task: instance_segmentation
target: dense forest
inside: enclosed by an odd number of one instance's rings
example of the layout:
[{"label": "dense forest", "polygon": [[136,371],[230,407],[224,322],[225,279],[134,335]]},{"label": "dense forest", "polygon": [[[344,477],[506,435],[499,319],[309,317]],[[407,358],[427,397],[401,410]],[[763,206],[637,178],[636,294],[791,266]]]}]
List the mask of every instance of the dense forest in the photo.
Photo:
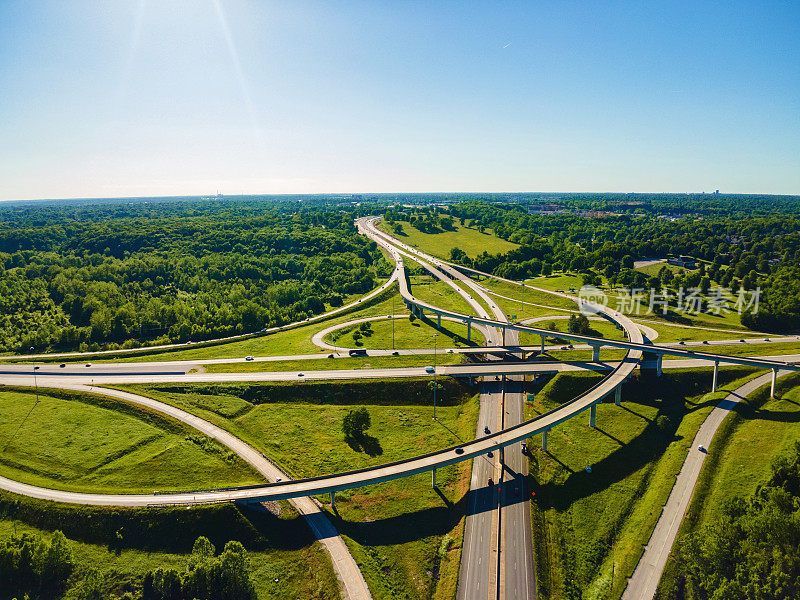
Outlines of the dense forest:
[{"label": "dense forest", "polygon": [[[521,246],[504,254],[483,253],[472,260],[458,248],[451,249],[451,261],[505,277],[517,279],[566,270],[581,273],[586,284],[599,284],[602,276],[612,285],[649,289],[699,288],[706,294],[712,285],[729,290],[734,294],[739,290],[761,290],[758,312],[744,311],[742,323],[754,329],[768,331],[795,331],[800,329],[800,214],[762,214],[763,200],[757,196],[753,203],[753,214],[744,214],[747,205],[735,205],[726,212],[716,204],[714,210],[686,203],[680,209],[685,213],[701,209],[712,213],[704,216],[697,212],[680,217],[643,211],[638,204],[634,210],[611,212],[598,209],[604,202],[587,211],[566,210],[569,203],[552,206],[550,211],[542,212],[539,205],[490,203],[473,201],[438,207],[391,207],[385,211],[386,221],[398,231],[410,226],[427,233],[450,230],[456,225],[484,231],[491,229],[496,235]],[[667,268],[650,277],[634,269],[634,260],[688,256],[698,261],[698,268],[677,275]],[[664,201],[664,211],[673,205]]]},{"label": "dense forest", "polygon": [[0,346],[6,351],[132,347],[143,344],[194,341],[258,330],[298,320],[342,304],[345,295],[366,293],[391,271],[374,244],[356,232],[351,211],[293,201],[229,202],[174,202],[92,205],[7,206],[0,213]]}]

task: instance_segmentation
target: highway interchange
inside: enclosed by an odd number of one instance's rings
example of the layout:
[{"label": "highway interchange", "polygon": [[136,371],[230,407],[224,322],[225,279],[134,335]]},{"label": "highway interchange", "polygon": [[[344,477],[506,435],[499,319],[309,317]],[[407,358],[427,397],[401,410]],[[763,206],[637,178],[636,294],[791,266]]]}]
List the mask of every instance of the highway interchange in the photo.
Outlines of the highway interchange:
[{"label": "highway interchange", "polygon": [[[483,377],[480,412],[474,441],[399,462],[363,470],[301,480],[277,482],[277,467],[228,433],[208,429],[209,424],[187,413],[177,417],[228,445],[273,483],[229,490],[150,495],[79,494],[39,488],[0,478],[0,487],[21,494],[69,502],[138,506],[233,501],[256,502],[286,498],[305,503],[302,510],[320,539],[332,540],[328,549],[348,598],[369,598],[369,593],[341,539],[324,527],[333,527],[308,496],[356,487],[429,471],[474,458],[457,597],[531,599],[536,597],[529,506],[523,478],[528,471],[527,459],[520,451],[520,443],[586,411],[593,424],[596,404],[617,391],[639,364],[645,351],[656,369],[728,363],[765,367],[775,375],[780,370],[798,370],[789,356],[749,358],[718,355],[685,349],[703,342],[653,345],[627,316],[597,304],[587,307],[625,330],[627,340],[618,341],[562,333],[558,336],[575,342],[575,348],[591,348],[594,352],[593,361],[511,362],[496,360],[506,351],[520,353],[518,334],[522,331],[541,335],[544,349],[544,337],[552,332],[522,324],[512,324],[484,287],[476,283],[460,269],[399,242],[377,229],[375,217],[358,220],[359,231],[370,237],[393,258],[396,267],[389,280],[363,300],[378,295],[397,281],[404,301],[411,311],[463,322],[482,331],[487,345],[482,348],[454,348],[441,351],[480,352],[496,359],[481,363],[437,366],[436,375],[462,377]],[[236,362],[232,359],[75,365],[41,364],[35,373],[40,386],[79,389],[111,383],[213,382],[242,381],[296,381],[301,377],[297,371],[202,373],[204,365]],[[552,412],[524,422],[522,378],[525,374],[589,368],[609,373],[600,384]],[[436,278],[446,283],[468,303],[475,314],[467,315],[439,308],[414,297],[408,285],[403,260],[414,260]],[[377,369],[308,370],[302,373],[303,380],[331,380],[430,376],[423,366]],[[11,385],[32,385],[32,365],[7,364],[0,366],[0,382]],[[600,346],[623,349],[628,353],[622,360],[600,362]],[[318,360],[323,354],[276,357],[253,357],[253,361]],[[401,355],[423,354],[431,349],[395,351]],[[74,358],[82,355],[68,352],[51,358]],[[97,393],[117,395],[126,393],[94,388]],[[375,356],[391,354],[390,350],[370,351]],[[674,355],[678,360],[661,361],[663,354]],[[335,311],[357,307],[361,300]],[[142,403],[131,395],[125,401]]]}]

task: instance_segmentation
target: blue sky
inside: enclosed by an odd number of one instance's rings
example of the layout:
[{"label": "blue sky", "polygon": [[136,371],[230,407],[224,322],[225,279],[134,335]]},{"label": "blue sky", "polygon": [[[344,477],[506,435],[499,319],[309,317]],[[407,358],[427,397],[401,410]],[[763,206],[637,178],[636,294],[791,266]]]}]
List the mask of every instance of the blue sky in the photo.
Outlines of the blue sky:
[{"label": "blue sky", "polygon": [[800,2],[502,2],[359,1],[339,2],[198,0],[40,1],[0,0],[0,199],[202,194],[433,191],[696,191],[800,193]]}]

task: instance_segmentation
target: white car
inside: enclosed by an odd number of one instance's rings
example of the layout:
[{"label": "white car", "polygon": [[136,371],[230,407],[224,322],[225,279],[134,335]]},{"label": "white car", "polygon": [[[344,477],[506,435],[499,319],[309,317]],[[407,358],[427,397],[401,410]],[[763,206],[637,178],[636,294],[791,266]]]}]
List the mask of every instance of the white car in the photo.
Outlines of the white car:
[{"label": "white car", "polygon": [[426,373],[431,374],[432,374],[436,371],[435,370],[433,366],[426,366],[425,369]]}]

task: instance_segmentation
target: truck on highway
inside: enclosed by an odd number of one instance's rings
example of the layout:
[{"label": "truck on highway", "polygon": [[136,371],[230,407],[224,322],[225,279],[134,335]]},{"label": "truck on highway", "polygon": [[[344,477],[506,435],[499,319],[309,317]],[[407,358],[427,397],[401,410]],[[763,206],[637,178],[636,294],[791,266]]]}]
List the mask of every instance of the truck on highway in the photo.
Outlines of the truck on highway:
[{"label": "truck on highway", "polygon": [[357,357],[368,356],[367,351],[364,349],[351,349],[349,352],[349,356],[353,357]]}]

